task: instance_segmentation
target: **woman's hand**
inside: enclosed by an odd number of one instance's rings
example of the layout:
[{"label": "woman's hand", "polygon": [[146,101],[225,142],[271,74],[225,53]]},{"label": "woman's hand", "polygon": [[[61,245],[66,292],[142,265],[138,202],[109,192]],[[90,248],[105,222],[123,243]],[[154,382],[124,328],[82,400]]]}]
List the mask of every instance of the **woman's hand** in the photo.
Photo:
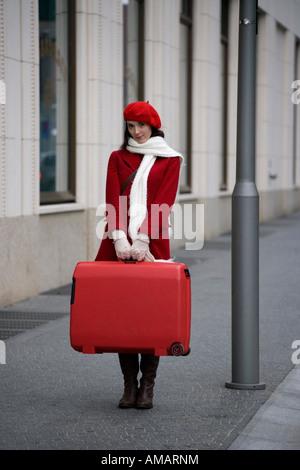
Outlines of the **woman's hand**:
[{"label": "woman's hand", "polygon": [[116,253],[117,257],[122,260],[130,259],[131,255],[131,246],[127,239],[125,232],[122,230],[113,230],[111,233],[111,237],[113,240]]},{"label": "woman's hand", "polygon": [[119,259],[124,260],[129,259],[131,255],[131,246],[127,239],[122,239],[118,240],[114,243],[116,254]]},{"label": "woman's hand", "polygon": [[147,234],[143,233],[138,233],[136,240],[133,243],[131,247],[131,255],[132,259],[139,261],[142,261],[145,257],[145,256],[149,249],[149,244],[150,240]]}]

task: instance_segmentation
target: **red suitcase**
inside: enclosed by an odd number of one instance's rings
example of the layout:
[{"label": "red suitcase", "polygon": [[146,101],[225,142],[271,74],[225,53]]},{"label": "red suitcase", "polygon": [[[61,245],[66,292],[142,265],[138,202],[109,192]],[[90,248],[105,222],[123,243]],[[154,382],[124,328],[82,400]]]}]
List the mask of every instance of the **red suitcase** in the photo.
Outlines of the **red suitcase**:
[{"label": "red suitcase", "polygon": [[158,356],[175,355],[185,355],[189,353],[191,313],[191,286],[190,275],[186,265],[180,263],[91,261],[93,262],[79,262],[74,270],[70,312],[70,336],[71,346],[77,351],[84,353],[124,352],[154,354]]}]

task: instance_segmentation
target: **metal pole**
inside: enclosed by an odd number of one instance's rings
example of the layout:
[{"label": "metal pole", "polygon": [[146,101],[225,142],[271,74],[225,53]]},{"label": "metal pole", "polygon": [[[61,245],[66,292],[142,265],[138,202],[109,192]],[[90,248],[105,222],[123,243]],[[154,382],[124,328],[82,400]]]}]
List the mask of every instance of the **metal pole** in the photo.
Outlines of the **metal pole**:
[{"label": "metal pole", "polygon": [[259,382],[259,234],[259,197],[255,182],[255,98],[256,76],[256,36],[257,0],[240,0],[238,79],[237,139],[237,156],[236,183],[232,197],[232,381],[225,383],[225,387],[239,389],[260,389],[265,388],[265,384]]}]

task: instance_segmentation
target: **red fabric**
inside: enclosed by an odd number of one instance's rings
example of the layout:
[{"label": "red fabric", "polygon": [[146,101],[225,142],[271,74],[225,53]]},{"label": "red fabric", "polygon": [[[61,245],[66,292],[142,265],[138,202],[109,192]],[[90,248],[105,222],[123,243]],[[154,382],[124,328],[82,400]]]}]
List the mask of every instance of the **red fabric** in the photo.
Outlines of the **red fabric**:
[{"label": "red fabric", "polygon": [[124,111],[124,121],[135,121],[144,123],[158,129],[161,127],[161,121],[159,116],[156,110],[147,102],[139,101],[132,103],[127,106]]},{"label": "red fabric", "polygon": [[[168,217],[175,200],[178,185],[180,166],[180,162],[179,157],[158,157],[152,167],[148,177],[147,194],[147,203],[148,215],[140,227],[140,231],[146,233],[150,236],[150,241],[149,250],[156,259],[170,259],[170,250],[168,234],[169,225],[168,221]],[[124,183],[131,173],[137,169],[143,157],[142,155],[134,154],[126,150],[120,150],[112,153],[109,160],[107,174],[106,189],[107,223],[104,235],[98,253],[96,257],[96,261],[116,260],[116,256],[114,246],[112,240],[107,236],[110,231],[117,228],[128,232],[129,220],[128,214],[129,204],[129,197],[132,181],[128,185],[120,200],[120,192]],[[113,207],[114,211],[109,209]]]}]

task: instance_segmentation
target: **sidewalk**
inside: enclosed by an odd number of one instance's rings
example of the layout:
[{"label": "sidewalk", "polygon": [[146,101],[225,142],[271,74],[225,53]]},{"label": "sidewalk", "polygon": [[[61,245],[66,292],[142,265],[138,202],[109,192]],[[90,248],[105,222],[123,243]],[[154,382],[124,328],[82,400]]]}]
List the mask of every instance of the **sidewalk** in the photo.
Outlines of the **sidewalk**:
[{"label": "sidewalk", "polygon": [[17,312],[24,318],[40,318],[40,324],[16,335],[4,339],[6,348],[6,364],[0,364],[1,387],[0,392],[0,449],[23,450],[134,450],[187,451],[239,449],[300,449],[300,367],[292,363],[292,342],[300,339],[300,211],[260,226],[260,381],[266,383],[265,390],[237,390],[225,388],[225,382],[231,380],[231,234],[226,234],[206,243],[201,251],[178,250],[175,254],[177,261],[186,263],[190,270],[192,282],[192,321],[191,354],[185,357],[161,357],[155,388],[154,408],[150,410],[122,410],[116,407],[124,389],[116,354],[84,355],[73,351],[69,342],[69,319],[70,285],[0,310],[3,314]]}]

